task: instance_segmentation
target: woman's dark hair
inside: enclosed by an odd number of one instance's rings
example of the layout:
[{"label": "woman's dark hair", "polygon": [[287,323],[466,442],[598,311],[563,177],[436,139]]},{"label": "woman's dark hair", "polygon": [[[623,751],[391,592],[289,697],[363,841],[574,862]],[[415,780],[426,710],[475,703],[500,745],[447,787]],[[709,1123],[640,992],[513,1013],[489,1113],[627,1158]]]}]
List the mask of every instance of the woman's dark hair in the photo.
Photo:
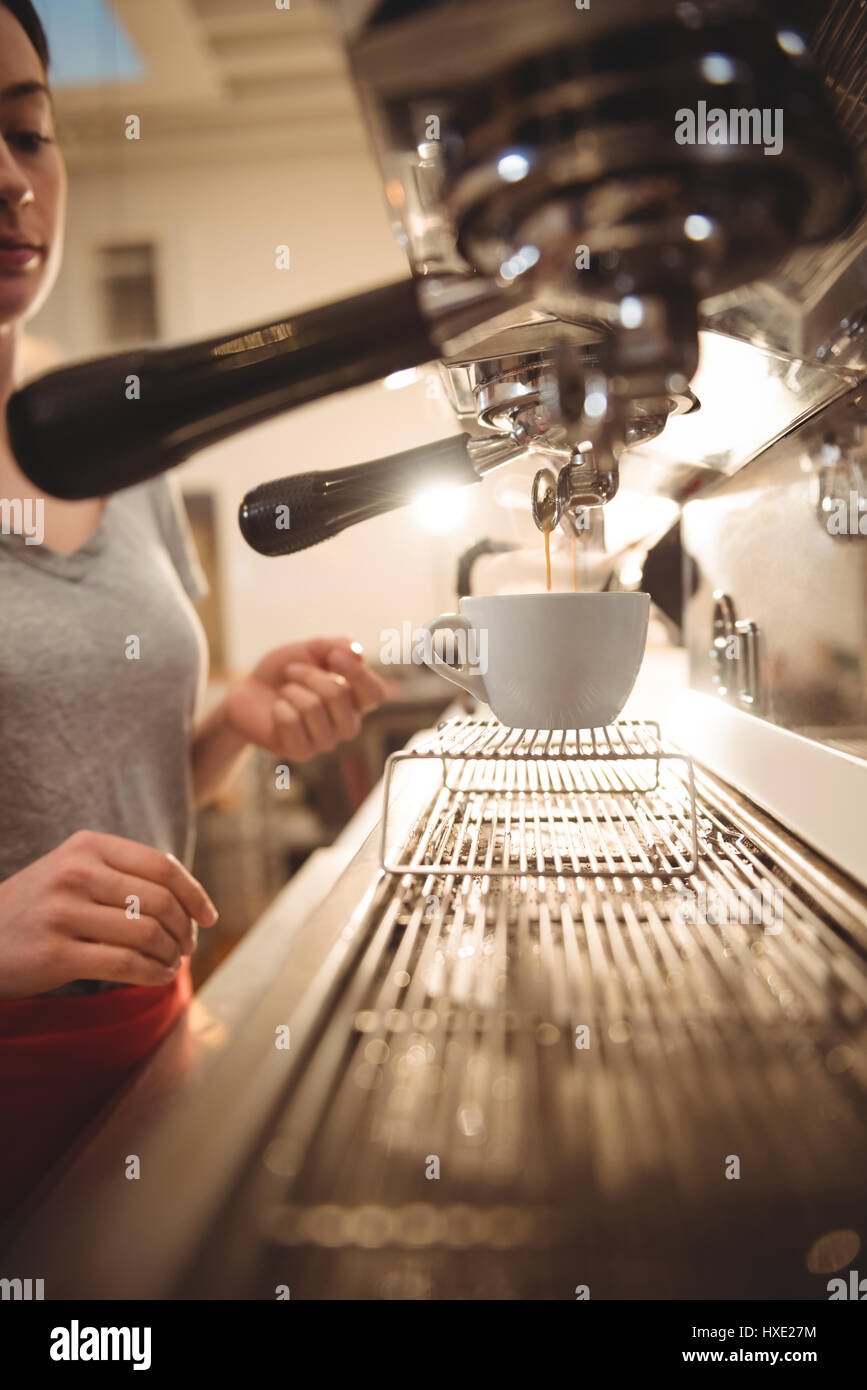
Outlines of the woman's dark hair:
[{"label": "woman's dark hair", "polygon": [[47,74],[50,59],[46,36],[41,22],[31,0],[0,0],[0,4],[7,8],[19,22],[37,53]]}]

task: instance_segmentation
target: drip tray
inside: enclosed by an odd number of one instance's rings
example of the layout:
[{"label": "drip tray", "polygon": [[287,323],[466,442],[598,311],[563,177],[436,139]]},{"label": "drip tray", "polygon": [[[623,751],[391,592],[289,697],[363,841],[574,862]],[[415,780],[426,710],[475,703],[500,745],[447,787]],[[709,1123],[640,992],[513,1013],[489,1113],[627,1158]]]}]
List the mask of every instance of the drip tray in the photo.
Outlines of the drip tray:
[{"label": "drip tray", "polygon": [[[506,763],[474,757],[472,791],[459,781],[471,764],[453,757],[453,744],[442,781],[400,845],[400,864],[433,854],[434,870],[382,875],[353,935],[354,952],[314,1026],[260,1144],[181,1287],[197,1296],[272,1297],[275,1285],[289,1285],[292,1298],[575,1298],[586,1288],[592,1298],[825,1298],[827,1277],[867,1236],[867,1052],[866,910],[863,896],[844,883],[836,911],[827,868],[746,803],[742,815],[729,791],[701,773],[694,820],[698,855],[689,873],[692,774],[653,758],[641,760],[643,785],[583,786],[587,797],[615,798],[623,818],[570,819],[555,799],[569,790],[530,787],[532,759],[507,759],[523,785],[496,784]],[[585,827],[579,877],[557,872],[577,851],[576,824]],[[664,873],[636,861],[632,836],[644,855],[662,853]],[[607,776],[626,777],[625,762],[602,751]],[[508,877],[489,872],[507,855],[514,862]],[[598,760],[578,771],[569,776],[599,777]],[[507,820],[520,800],[524,821]]]},{"label": "drip tray", "polygon": [[[442,724],[433,736],[413,748],[390,755],[385,770],[380,852],[380,866],[392,873],[423,875],[432,872],[489,878],[554,873],[559,877],[606,876],[650,877],[693,872],[697,866],[696,805],[692,759],[663,745],[656,725],[627,720],[605,729],[577,731],[511,730],[494,721],[459,719]],[[427,810],[419,833],[396,860],[387,854],[393,786],[401,770],[425,760],[441,766],[442,794],[433,811]]]}]

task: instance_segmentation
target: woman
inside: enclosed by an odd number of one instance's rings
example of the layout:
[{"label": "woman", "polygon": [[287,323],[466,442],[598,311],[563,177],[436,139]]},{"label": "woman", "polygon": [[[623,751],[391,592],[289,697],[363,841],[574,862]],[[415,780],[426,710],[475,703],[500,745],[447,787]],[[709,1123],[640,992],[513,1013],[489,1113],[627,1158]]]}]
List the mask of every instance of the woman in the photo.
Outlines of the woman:
[{"label": "woman", "polygon": [[197,928],[214,924],[217,910],[185,866],[192,854],[193,806],[211,800],[251,743],[268,750],[280,761],[303,761],[357,734],[362,713],[378,704],[385,690],[348,638],[324,638],[278,647],[236,684],[206,720],[193,722],[206,671],[204,635],[191,603],[204,588],[183,512],[165,476],[105,499],[69,502],[40,496],[17,466],[6,433],[5,407],[15,385],[19,328],[43,303],[57,275],[62,253],[66,176],[54,133],[45,36],[30,0],[0,0],[0,490],[5,519],[40,518],[39,527],[5,524],[0,539],[0,1206],[6,1211],[172,1025],[190,997],[189,959]]}]

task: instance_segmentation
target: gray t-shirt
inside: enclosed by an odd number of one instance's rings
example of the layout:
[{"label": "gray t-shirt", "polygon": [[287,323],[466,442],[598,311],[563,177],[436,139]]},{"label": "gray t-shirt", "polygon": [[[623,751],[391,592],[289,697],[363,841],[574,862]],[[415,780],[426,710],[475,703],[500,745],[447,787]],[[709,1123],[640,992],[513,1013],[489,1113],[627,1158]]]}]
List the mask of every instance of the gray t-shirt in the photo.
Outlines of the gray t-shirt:
[{"label": "gray t-shirt", "polygon": [[80,828],[122,836],[172,853],[189,866],[193,857],[195,828],[190,755],[194,717],[207,675],[207,643],[192,603],[207,593],[176,481],[165,475],[111,496],[97,532],[74,554],[62,555],[42,544],[29,545],[22,535],[0,533],[0,881],[51,850]]}]

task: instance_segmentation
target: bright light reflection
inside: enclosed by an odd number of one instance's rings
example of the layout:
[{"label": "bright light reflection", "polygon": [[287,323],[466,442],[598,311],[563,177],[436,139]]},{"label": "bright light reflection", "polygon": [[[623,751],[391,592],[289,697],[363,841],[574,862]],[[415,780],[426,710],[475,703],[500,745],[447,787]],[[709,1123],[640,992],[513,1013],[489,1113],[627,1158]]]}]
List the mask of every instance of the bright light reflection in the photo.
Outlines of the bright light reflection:
[{"label": "bright light reflection", "polygon": [[685,219],[684,230],[687,237],[692,240],[697,241],[707,239],[712,235],[714,224],[709,218],[700,214],[692,214]]},{"label": "bright light reflection", "polygon": [[416,368],[410,368],[397,371],[387,376],[382,382],[386,390],[397,390],[414,383],[420,378]]},{"label": "bright light reflection", "polygon": [[627,296],[620,302],[620,319],[623,326],[629,329],[639,327],[644,320],[644,306],[642,300],[635,296]]},{"label": "bright light reflection", "polygon": [[641,582],[642,576],[642,567],[637,561],[633,560],[624,564],[619,573],[620,582],[626,587],[630,587]]},{"label": "bright light reflection", "polygon": [[503,279],[512,280],[538,262],[540,255],[539,248],[533,245],[525,245],[511,257],[500,264],[500,275]]},{"label": "bright light reflection", "polygon": [[413,514],[425,530],[433,534],[442,534],[452,529],[463,520],[467,509],[467,501],[466,490],[462,488],[442,487],[424,492],[412,505]]},{"label": "bright light reflection", "polygon": [[782,30],[777,33],[776,37],[779,45],[785,52],[791,55],[802,55],[806,53],[807,49],[804,39],[795,30]]},{"label": "bright light reflection", "polygon": [[503,180],[509,182],[517,182],[526,177],[530,169],[530,164],[526,156],[516,152],[512,152],[500,157],[497,166],[498,173]]},{"label": "bright light reflection", "polygon": [[701,61],[701,72],[706,81],[716,85],[728,83],[733,80],[735,73],[735,66],[730,58],[722,54],[706,54]]}]

